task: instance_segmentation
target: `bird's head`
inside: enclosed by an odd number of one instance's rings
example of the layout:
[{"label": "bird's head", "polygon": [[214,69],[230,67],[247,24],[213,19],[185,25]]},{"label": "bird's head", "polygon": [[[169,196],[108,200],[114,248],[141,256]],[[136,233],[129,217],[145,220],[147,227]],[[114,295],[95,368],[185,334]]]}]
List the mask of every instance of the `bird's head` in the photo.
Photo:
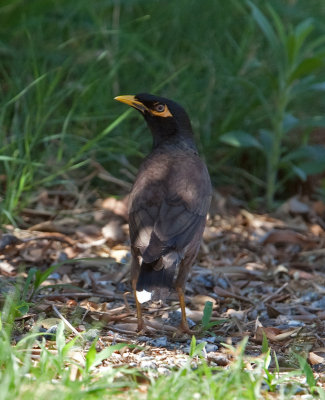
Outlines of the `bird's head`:
[{"label": "bird's head", "polygon": [[173,101],[166,98],[161,97],[145,93],[141,93],[136,95],[125,95],[115,97],[115,100],[125,103],[140,111],[143,115],[152,132],[154,140],[154,146],[158,145],[165,140],[176,140],[184,138],[188,139],[192,138],[192,127],[188,116],[184,109],[180,105]]}]

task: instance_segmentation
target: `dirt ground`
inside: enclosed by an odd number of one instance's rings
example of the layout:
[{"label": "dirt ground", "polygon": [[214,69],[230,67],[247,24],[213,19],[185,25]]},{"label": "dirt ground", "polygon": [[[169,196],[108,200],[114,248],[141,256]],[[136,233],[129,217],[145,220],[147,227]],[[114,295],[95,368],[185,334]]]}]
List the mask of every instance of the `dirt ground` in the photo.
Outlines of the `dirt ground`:
[{"label": "dirt ground", "polygon": [[[211,365],[227,366],[234,355],[220,343],[236,344],[246,336],[250,337],[245,351],[251,355],[260,355],[263,335],[276,353],[281,370],[289,370],[295,366],[294,352],[306,356],[315,373],[325,373],[325,203],[294,197],[285,203],[273,214],[254,214],[241,207],[238,201],[215,192],[199,256],[194,266],[186,287],[187,313],[191,329],[199,342],[206,342],[204,356]],[[98,347],[104,347],[109,343],[127,342],[139,345],[113,354],[110,361],[118,365],[124,365],[156,368],[159,374],[186,362],[190,348],[190,337],[179,332],[177,328],[180,320],[179,303],[173,291],[165,304],[145,303],[143,309],[147,330],[140,333],[136,332],[135,305],[129,282],[129,264],[130,258],[127,219],[127,198],[120,200],[109,198],[101,200],[90,206],[86,201],[80,204],[74,194],[61,190],[41,192],[29,209],[24,210],[21,217],[20,229],[9,226],[2,227],[0,242],[0,302],[20,282],[22,290],[21,301],[25,305],[16,321],[15,341],[39,323],[41,330],[51,332],[58,321],[64,320],[71,334],[84,333],[90,339],[99,335]],[[203,312],[206,302],[213,307],[210,319],[202,324]]]}]

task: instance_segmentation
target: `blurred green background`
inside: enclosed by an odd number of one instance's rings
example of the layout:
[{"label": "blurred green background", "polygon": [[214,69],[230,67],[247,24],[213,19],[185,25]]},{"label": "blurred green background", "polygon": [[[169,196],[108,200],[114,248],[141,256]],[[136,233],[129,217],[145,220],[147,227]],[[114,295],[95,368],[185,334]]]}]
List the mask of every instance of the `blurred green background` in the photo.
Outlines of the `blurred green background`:
[{"label": "blurred green background", "polygon": [[[281,201],[296,193],[314,175],[318,178],[311,188],[313,196],[324,196],[325,186],[321,175],[325,170],[325,96],[325,2],[317,0],[274,0],[270,1],[218,0],[179,0],[175,1],[145,0],[32,0],[3,0],[0,4],[0,193],[2,222],[14,221],[19,211],[40,188],[61,184],[68,187],[70,179],[76,182],[94,170],[91,160],[96,160],[114,176],[129,181],[145,154],[150,150],[151,139],[142,117],[112,100],[116,95],[149,92],[168,97],[182,104],[191,117],[199,149],[208,165],[215,188],[227,187],[232,194],[254,208],[272,209]],[[120,187],[94,179],[92,184],[97,186],[102,195],[125,193]]]}]

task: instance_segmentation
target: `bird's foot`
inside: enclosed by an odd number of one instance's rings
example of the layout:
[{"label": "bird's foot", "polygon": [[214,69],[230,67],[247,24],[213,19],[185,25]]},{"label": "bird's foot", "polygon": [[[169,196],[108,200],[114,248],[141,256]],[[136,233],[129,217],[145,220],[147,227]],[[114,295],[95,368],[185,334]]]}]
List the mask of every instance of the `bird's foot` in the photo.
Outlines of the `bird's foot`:
[{"label": "bird's foot", "polygon": [[138,320],[137,328],[137,332],[139,333],[143,331],[145,329],[145,325],[143,320],[141,319],[142,320]]},{"label": "bird's foot", "polygon": [[141,320],[138,320],[137,333],[138,336],[145,335],[149,333],[150,331],[148,327],[147,327],[145,322],[142,318]]},{"label": "bird's foot", "polygon": [[181,333],[190,335],[191,337],[194,333],[195,332],[191,330],[188,325],[187,321],[185,322],[186,321],[181,321],[181,323],[179,327],[178,328],[178,329]]}]

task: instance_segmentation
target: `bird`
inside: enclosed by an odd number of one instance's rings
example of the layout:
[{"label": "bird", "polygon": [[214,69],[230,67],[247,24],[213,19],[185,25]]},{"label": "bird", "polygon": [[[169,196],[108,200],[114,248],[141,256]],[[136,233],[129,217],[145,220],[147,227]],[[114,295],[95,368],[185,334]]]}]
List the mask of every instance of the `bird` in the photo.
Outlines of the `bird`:
[{"label": "bird", "polygon": [[165,300],[173,288],[177,290],[181,311],[180,331],[191,334],[186,316],[184,292],[187,279],[199,250],[211,200],[212,190],[210,178],[207,167],[203,160],[199,157],[190,120],[184,108],[172,100],[147,93],[133,95],[124,95],[113,98],[132,107],[141,113],[151,131],[153,140],[151,152],[146,156],[140,166],[130,194],[128,208],[131,249],[131,281],[135,299],[137,314],[137,328],[140,333],[145,327],[140,304],[150,300]]}]

